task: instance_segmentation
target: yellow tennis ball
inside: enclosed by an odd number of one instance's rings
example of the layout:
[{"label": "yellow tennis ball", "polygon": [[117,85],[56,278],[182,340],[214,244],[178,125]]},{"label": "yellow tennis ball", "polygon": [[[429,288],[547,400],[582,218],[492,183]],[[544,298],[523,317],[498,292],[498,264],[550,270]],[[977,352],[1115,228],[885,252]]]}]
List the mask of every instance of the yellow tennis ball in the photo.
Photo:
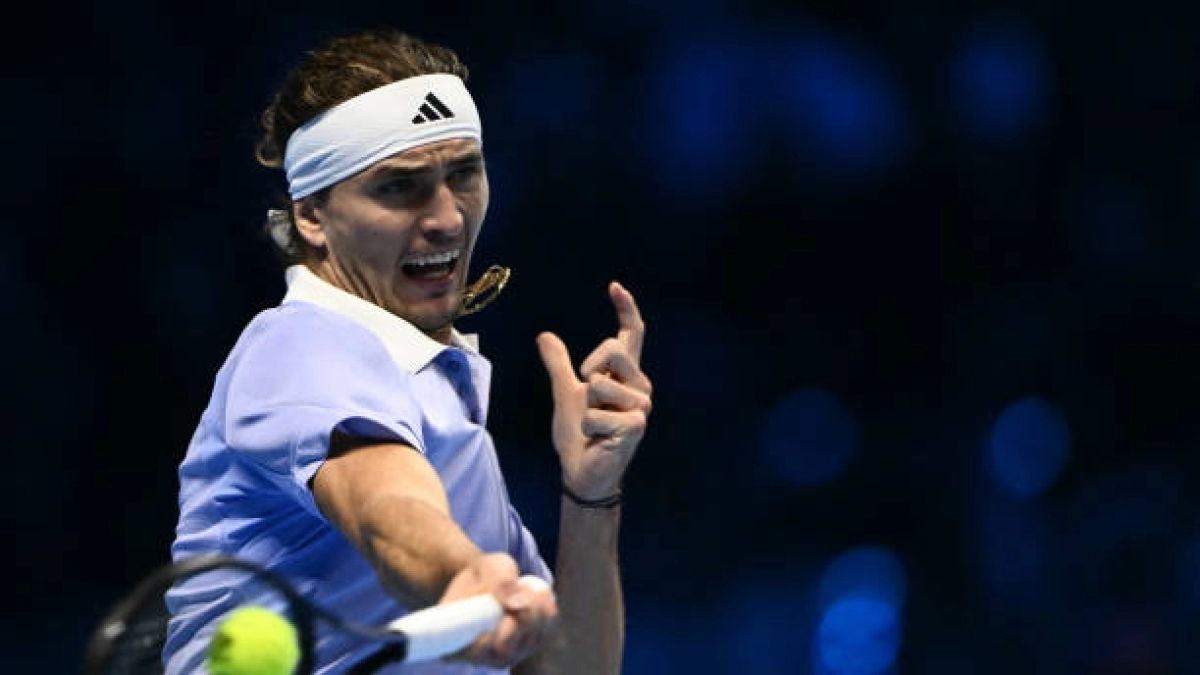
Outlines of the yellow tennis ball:
[{"label": "yellow tennis ball", "polygon": [[222,622],[210,643],[206,665],[209,675],[292,675],[300,659],[299,642],[295,628],[286,618],[267,608],[255,606],[247,606],[235,610]]}]

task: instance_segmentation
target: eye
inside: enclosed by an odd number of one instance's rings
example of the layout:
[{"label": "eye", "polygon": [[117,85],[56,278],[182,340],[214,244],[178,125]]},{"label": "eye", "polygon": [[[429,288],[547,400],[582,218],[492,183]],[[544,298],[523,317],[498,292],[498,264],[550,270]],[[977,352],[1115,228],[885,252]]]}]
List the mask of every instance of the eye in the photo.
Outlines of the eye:
[{"label": "eye", "polygon": [[378,193],[386,195],[401,195],[411,193],[416,187],[416,181],[409,177],[398,177],[391,178],[378,185],[377,189]]},{"label": "eye", "polygon": [[481,166],[475,163],[460,166],[452,170],[447,177],[448,182],[455,184],[463,184],[471,182],[481,174],[482,170]]}]

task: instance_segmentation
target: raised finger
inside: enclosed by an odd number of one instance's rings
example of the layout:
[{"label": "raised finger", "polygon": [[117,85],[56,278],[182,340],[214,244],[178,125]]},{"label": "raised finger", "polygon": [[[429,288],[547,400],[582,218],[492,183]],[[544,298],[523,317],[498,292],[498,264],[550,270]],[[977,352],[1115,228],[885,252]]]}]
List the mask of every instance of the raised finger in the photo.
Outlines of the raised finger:
[{"label": "raised finger", "polygon": [[555,333],[545,332],[538,335],[537,344],[542,361],[551,382],[551,387],[556,399],[564,396],[569,392],[572,385],[579,384],[574,375],[569,352],[562,340]]},{"label": "raised finger", "polygon": [[617,337],[627,348],[635,363],[640,363],[645,331],[645,326],[636,302],[631,292],[618,282],[614,281],[609,286],[610,297],[616,310],[619,325]]},{"label": "raised finger", "polygon": [[611,375],[616,379],[627,384],[636,384],[641,378],[641,373],[637,364],[626,345],[616,338],[609,338],[600,344],[583,362],[580,367],[580,375],[586,380],[597,374]]}]

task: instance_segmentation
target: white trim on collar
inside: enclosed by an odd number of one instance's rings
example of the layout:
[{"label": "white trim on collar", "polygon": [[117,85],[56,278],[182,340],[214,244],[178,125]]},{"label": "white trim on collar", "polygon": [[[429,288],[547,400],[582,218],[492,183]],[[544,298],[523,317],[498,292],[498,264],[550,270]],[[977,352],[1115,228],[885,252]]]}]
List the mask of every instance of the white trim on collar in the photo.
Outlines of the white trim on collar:
[{"label": "white trim on collar", "polygon": [[[398,365],[414,374],[425,367],[447,346],[429,337],[410,323],[376,305],[332,285],[318,277],[302,264],[287,267],[285,275],[288,290],[281,304],[292,302],[308,302],[344,315],[365,327],[380,339]],[[478,336],[474,334],[462,334],[452,328],[452,341],[455,346],[478,352]]]}]

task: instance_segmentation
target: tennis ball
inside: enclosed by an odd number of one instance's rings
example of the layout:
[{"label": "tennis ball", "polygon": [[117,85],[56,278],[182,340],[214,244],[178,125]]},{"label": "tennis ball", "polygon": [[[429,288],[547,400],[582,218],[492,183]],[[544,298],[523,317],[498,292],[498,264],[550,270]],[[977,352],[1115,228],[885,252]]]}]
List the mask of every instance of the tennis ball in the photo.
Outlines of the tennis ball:
[{"label": "tennis ball", "polygon": [[299,661],[300,655],[299,641],[294,626],[281,615],[267,608],[255,606],[247,606],[235,610],[222,622],[210,643],[206,665],[209,675],[292,675]]}]

